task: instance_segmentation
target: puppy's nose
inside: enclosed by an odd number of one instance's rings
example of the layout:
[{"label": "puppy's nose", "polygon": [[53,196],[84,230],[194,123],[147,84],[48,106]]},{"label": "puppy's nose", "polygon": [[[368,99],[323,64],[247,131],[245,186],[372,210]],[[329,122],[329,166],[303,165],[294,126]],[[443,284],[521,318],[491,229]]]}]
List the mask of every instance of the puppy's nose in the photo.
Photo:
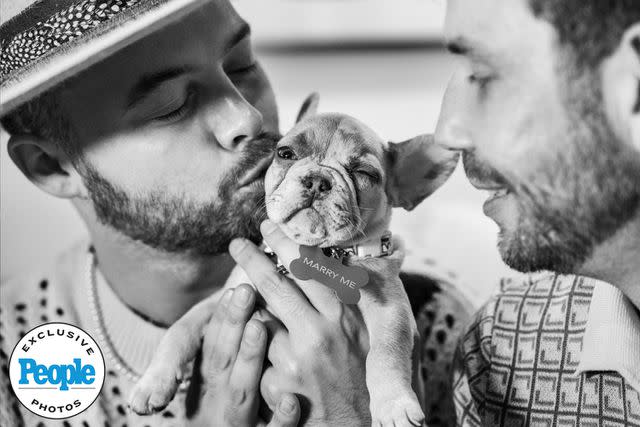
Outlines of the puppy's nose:
[{"label": "puppy's nose", "polygon": [[302,178],[301,180],[303,187],[318,195],[328,192],[332,189],[332,185],[331,180],[327,177],[320,174],[311,174]]}]

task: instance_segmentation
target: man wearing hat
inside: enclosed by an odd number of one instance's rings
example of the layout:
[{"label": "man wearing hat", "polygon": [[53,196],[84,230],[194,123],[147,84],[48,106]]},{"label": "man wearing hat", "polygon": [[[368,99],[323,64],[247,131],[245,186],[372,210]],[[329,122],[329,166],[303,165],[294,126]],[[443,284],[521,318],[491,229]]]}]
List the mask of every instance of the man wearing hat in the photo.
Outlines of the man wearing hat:
[{"label": "man wearing hat", "polygon": [[[54,196],[71,200],[90,230],[91,241],[62,256],[48,269],[40,270],[3,285],[3,360],[24,332],[45,321],[63,321],[83,326],[95,336],[107,358],[107,379],[99,402],[64,425],[184,425],[188,420],[196,425],[255,424],[256,392],[244,402],[229,399],[241,389],[257,389],[267,337],[262,323],[241,317],[252,308],[252,289],[242,286],[231,299],[227,323],[244,327],[228,329],[221,345],[210,345],[202,360],[206,386],[210,388],[199,409],[186,414],[183,392],[169,408],[150,419],[135,417],[126,409],[129,390],[149,361],[165,329],[194,304],[222,287],[235,265],[225,250],[234,235],[259,239],[254,212],[262,209],[262,177],[279,129],[273,90],[252,51],[248,27],[227,1],[174,0],[164,1],[122,0],[2,1],[2,124],[11,135],[7,147],[12,160],[35,185]],[[2,376],[2,425],[45,425],[47,420],[36,417],[13,400],[5,372]],[[299,412],[297,399],[288,394],[274,404],[273,425],[295,425]],[[235,349],[241,356],[232,368],[218,371],[211,366],[215,350],[239,341],[244,336],[243,344]]]},{"label": "man wearing hat", "polygon": [[[2,126],[9,132],[8,153],[24,175],[43,191],[71,201],[86,224],[91,237],[46,266],[3,284],[2,293],[0,415],[1,425],[50,425],[18,404],[11,392],[6,371],[7,358],[16,342],[34,326],[53,320],[80,325],[96,338],[106,357],[107,377],[100,398],[93,406],[64,424],[73,426],[254,425],[263,418],[275,426],[296,425],[301,413],[321,424],[341,424],[368,420],[368,396],[364,382],[364,359],[367,341],[360,318],[341,319],[338,312],[327,320],[346,327],[333,330],[309,323],[305,333],[288,337],[297,349],[313,349],[317,360],[331,360],[305,379],[313,405],[301,412],[300,401],[277,385],[289,365],[281,357],[262,378],[267,332],[263,323],[250,318],[256,297],[252,287],[243,285],[221,297],[203,340],[201,394],[180,390],[174,402],[151,417],[137,417],[126,408],[131,389],[147,367],[166,329],[194,305],[221,290],[226,282],[241,283],[244,277],[226,249],[234,236],[260,242],[258,214],[264,209],[262,179],[278,136],[278,118],[273,91],[251,48],[249,28],[226,0],[21,0],[2,3],[1,108]],[[334,393],[336,381],[348,385],[347,394]],[[261,393],[270,409],[256,414]],[[460,305],[455,328],[462,324],[464,309]],[[329,339],[336,344],[329,348],[316,345]],[[454,333],[438,345],[449,346]],[[354,334],[337,336],[348,329]]]}]

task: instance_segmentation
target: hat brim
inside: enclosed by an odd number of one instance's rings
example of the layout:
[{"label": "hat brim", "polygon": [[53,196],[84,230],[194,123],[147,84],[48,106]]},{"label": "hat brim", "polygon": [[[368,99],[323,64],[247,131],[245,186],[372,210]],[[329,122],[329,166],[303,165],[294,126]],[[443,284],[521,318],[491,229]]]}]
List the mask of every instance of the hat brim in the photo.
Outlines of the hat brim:
[{"label": "hat brim", "polygon": [[180,19],[211,0],[161,0],[143,3],[124,12],[120,16],[105,23],[99,27],[53,50],[12,75],[0,85],[0,116],[4,115],[26,102],[59,84],[65,80],[111,55],[115,52],[155,31]]}]

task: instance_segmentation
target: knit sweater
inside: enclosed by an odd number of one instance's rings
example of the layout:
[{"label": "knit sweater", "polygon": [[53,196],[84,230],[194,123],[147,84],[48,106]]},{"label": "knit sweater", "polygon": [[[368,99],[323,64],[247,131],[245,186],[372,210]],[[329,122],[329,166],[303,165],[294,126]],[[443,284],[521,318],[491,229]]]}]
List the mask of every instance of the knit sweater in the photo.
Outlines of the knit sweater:
[{"label": "knit sweater", "polygon": [[[61,421],[43,419],[25,409],[15,398],[8,379],[6,354],[10,354],[17,341],[32,328],[48,321],[59,321],[79,326],[96,339],[100,329],[89,308],[90,285],[88,268],[90,259],[88,243],[82,242],[69,251],[64,253],[48,268],[30,273],[2,284],[1,341],[3,374],[1,378],[0,393],[2,400],[0,407],[1,426],[47,426],[51,425],[72,426],[105,426],[121,427],[181,425],[171,421],[184,417],[184,393],[179,393],[176,399],[162,412],[149,417],[137,417],[127,409],[127,399],[134,382],[122,371],[117,369],[116,359],[105,350],[106,344],[97,340],[105,356],[106,376],[100,398],[89,408],[72,419]],[[141,374],[149,362],[165,330],[142,319],[126,306],[111,289],[100,274],[96,274],[96,288],[107,335],[118,354],[134,372]]]},{"label": "knit sweater", "polygon": [[526,280],[502,281],[499,292],[478,313],[475,320],[461,339],[454,363],[454,397],[459,426],[623,426],[640,427],[640,319],[636,310],[620,291],[605,283],[583,277],[542,274]]},{"label": "knit sweater", "polygon": [[[29,426],[100,427],[183,426],[186,418],[185,392],[181,391],[170,405],[162,412],[149,417],[141,417],[134,414],[127,408],[127,399],[134,384],[129,373],[141,374],[149,363],[165,330],[143,319],[133,311],[115,294],[98,269],[95,273],[97,299],[101,316],[95,316],[89,303],[91,291],[89,242],[81,242],[57,258],[48,268],[34,270],[2,284],[0,304],[0,363],[2,371],[0,378],[0,427]],[[61,321],[79,326],[96,339],[105,356],[106,374],[104,386],[98,399],[89,409],[70,419],[58,421],[40,418],[24,408],[17,400],[9,383],[7,364],[9,356],[18,340],[32,328],[49,321]],[[437,273],[438,281],[421,274],[403,274],[419,329],[424,338],[422,344],[422,372],[428,389],[451,390],[448,380],[448,374],[457,336],[462,332],[464,323],[470,318],[472,308],[444,274]],[[454,409],[450,406],[450,393],[427,393],[424,402],[432,426],[448,425]],[[242,274],[235,268],[228,281],[239,284]],[[99,340],[101,330],[109,343]],[[427,265],[421,260],[413,265]],[[115,355],[108,350],[115,349]]]}]

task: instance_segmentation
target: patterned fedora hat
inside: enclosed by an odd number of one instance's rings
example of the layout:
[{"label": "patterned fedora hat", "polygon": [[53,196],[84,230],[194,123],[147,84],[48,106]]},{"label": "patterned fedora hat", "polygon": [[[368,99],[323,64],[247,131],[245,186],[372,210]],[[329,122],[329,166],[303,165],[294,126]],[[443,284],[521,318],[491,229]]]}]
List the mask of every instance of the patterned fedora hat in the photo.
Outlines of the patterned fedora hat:
[{"label": "patterned fedora hat", "polygon": [[204,4],[209,0],[0,0],[0,116],[56,85],[65,79],[92,65],[116,51],[165,25],[180,18]]}]

